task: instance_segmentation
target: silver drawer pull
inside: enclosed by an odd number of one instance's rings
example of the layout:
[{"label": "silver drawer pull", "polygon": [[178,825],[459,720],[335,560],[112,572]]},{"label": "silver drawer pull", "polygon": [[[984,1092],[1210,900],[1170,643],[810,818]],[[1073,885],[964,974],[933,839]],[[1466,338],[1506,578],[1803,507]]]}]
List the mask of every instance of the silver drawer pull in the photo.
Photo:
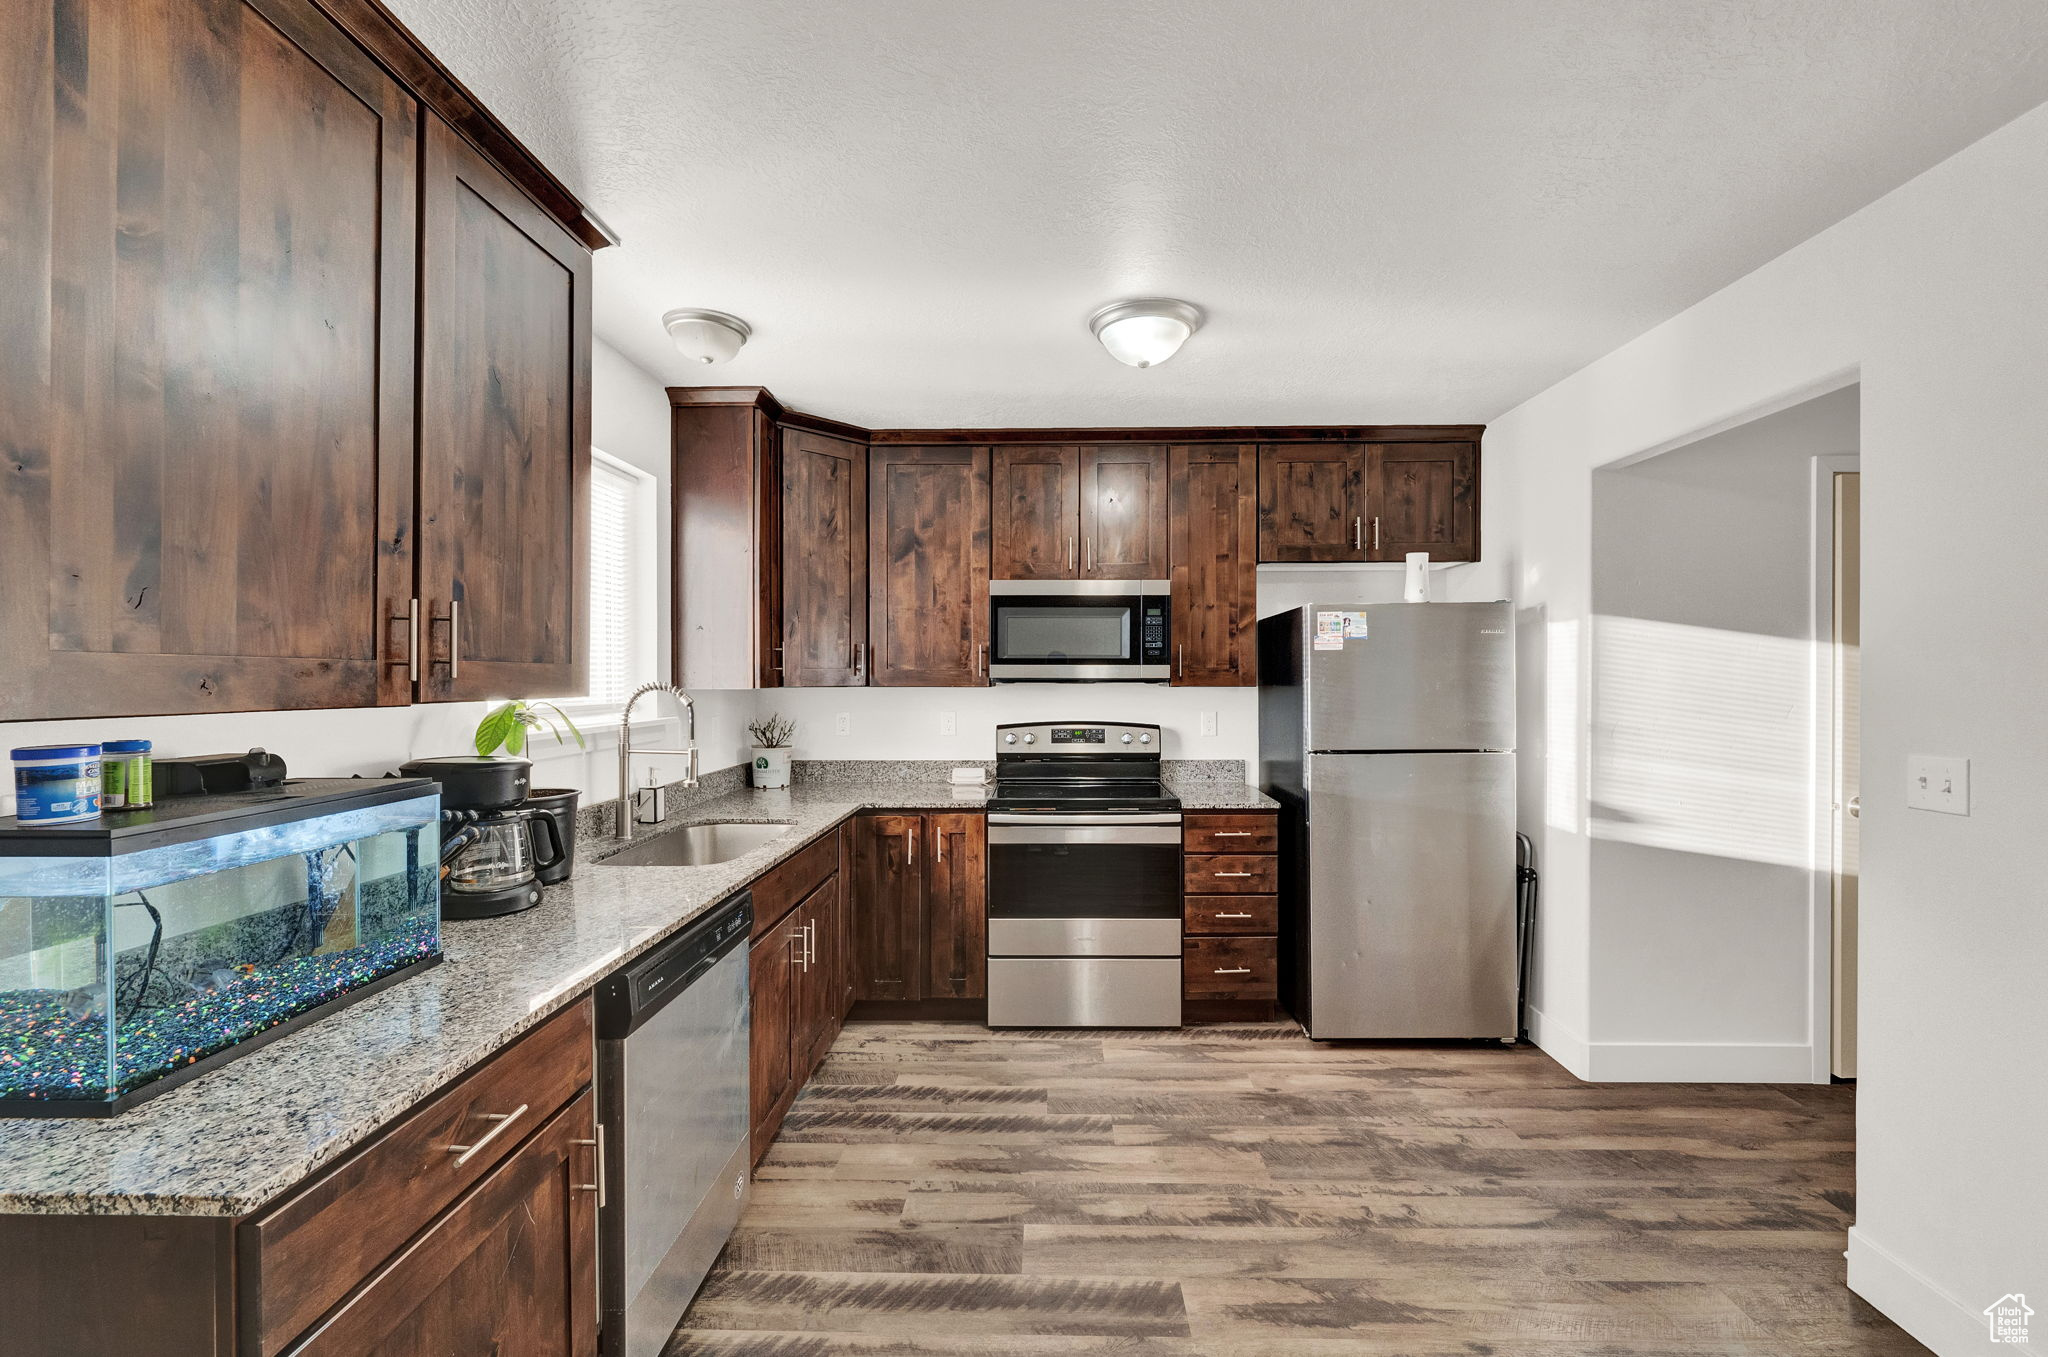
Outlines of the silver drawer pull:
[{"label": "silver drawer pull", "polygon": [[1251,968],[1239,967],[1237,968],[1215,968],[1214,975],[1246,975],[1251,974]]},{"label": "silver drawer pull", "polygon": [[606,1176],[604,1140],[604,1127],[601,1122],[594,1125],[594,1138],[570,1140],[572,1145],[593,1147],[594,1153],[594,1175],[598,1180],[595,1184],[573,1184],[575,1190],[596,1192],[598,1205],[601,1209],[607,1205],[604,1183]]},{"label": "silver drawer pull", "polygon": [[1249,878],[1253,874],[1249,872],[1219,872],[1213,872],[1213,876],[1220,878]]},{"label": "silver drawer pull", "polygon": [[1210,831],[1212,837],[1249,837],[1253,836],[1253,831]]},{"label": "silver drawer pull", "polygon": [[1249,919],[1253,917],[1249,912],[1218,912],[1213,916],[1218,919]]},{"label": "silver drawer pull", "polygon": [[459,1166],[465,1163],[511,1126],[516,1120],[529,1110],[529,1105],[523,1104],[508,1114],[483,1114],[484,1118],[497,1123],[471,1146],[453,1145],[446,1147],[451,1152],[459,1153],[455,1163]]}]

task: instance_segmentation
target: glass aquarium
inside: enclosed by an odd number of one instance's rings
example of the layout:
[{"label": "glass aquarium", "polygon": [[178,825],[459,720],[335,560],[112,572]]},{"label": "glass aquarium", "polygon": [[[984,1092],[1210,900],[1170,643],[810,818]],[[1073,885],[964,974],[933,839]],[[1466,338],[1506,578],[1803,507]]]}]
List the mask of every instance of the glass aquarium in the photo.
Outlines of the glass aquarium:
[{"label": "glass aquarium", "polygon": [[295,780],[261,791],[161,799],[152,809],[108,813],[98,822],[50,827],[0,819],[0,1115],[108,1116],[440,958],[438,786],[424,779],[370,780]]}]

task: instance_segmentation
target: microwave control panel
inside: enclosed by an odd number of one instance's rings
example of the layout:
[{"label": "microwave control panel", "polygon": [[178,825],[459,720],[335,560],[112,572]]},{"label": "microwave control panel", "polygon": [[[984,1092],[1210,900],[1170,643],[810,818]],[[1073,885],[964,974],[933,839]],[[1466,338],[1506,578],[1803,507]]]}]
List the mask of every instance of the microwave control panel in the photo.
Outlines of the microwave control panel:
[{"label": "microwave control panel", "polygon": [[1169,633],[1168,604],[1166,600],[1147,597],[1141,602],[1139,663],[1152,664],[1169,664]]}]

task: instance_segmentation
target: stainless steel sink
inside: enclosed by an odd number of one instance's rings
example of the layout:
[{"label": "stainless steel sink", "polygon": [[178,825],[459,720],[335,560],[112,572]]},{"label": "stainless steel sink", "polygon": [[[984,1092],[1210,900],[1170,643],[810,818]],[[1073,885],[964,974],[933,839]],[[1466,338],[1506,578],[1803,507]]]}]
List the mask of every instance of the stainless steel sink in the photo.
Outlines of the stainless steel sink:
[{"label": "stainless steel sink", "polygon": [[726,862],[763,846],[790,832],[792,825],[772,823],[723,823],[688,826],[643,841],[599,861],[602,866],[704,866]]}]

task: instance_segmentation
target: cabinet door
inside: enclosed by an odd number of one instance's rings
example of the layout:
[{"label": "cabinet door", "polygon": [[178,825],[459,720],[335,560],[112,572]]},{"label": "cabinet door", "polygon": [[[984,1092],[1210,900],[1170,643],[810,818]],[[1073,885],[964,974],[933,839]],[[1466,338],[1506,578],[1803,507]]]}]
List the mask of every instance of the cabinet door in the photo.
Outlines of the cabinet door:
[{"label": "cabinet door", "polygon": [[1373,560],[1400,561],[1410,552],[1427,552],[1436,560],[1477,560],[1479,555],[1478,520],[1478,445],[1467,442],[1376,444],[1371,450],[1371,486],[1372,514],[1369,543]]},{"label": "cabinet door", "polygon": [[874,651],[871,683],[886,686],[971,686],[987,684],[990,458],[988,447],[877,447],[870,453],[870,629]]},{"label": "cabinet door", "polygon": [[868,681],[867,450],[858,443],[801,430],[783,430],[781,480],[782,606],[781,659],[785,686],[864,686]]},{"label": "cabinet door", "polygon": [[986,817],[980,814],[941,813],[925,816],[929,849],[925,918],[925,998],[982,998],[986,996]]},{"label": "cabinet door", "polygon": [[417,106],[396,84],[305,0],[224,0],[204,6],[140,0],[10,5],[0,82],[9,116],[0,163],[0,653],[0,720],[397,704],[410,700],[406,650],[411,589]]},{"label": "cabinet door", "polygon": [[856,999],[858,969],[855,963],[854,935],[855,893],[857,886],[855,859],[858,820],[849,820],[840,826],[841,887],[835,949],[837,962],[835,969],[840,986],[838,1013],[841,1022],[849,1014]]},{"label": "cabinet door", "polygon": [[999,445],[991,450],[991,577],[1012,580],[1076,579],[1080,555],[1080,450],[1072,446]]},{"label": "cabinet door", "polygon": [[563,1110],[398,1255],[293,1353],[297,1357],[439,1357],[451,1353],[489,1353],[499,1357],[589,1357],[597,1351],[596,1274],[596,1153],[592,1095],[585,1093]]},{"label": "cabinet door", "polygon": [[800,970],[795,1040],[791,1043],[797,1055],[794,1080],[799,1086],[828,1051],[840,1027],[844,987],[842,950],[839,938],[841,930],[841,878],[835,875],[819,886],[801,908],[805,954]]},{"label": "cabinet door", "polygon": [[1168,459],[1166,447],[1150,445],[1099,445],[1080,448],[1080,578],[1093,579],[1163,580],[1168,577]]},{"label": "cabinet door", "polygon": [[1368,559],[1367,448],[1358,444],[1266,445],[1259,450],[1259,560],[1276,562],[1361,562]]},{"label": "cabinet door", "polygon": [[795,1025],[800,968],[802,912],[799,908],[752,945],[749,956],[750,988],[750,1095],[753,1157],[757,1162],[775,1136],[795,1078]]},{"label": "cabinet door", "polygon": [[1253,447],[1234,445],[1190,445],[1170,449],[1173,683],[1182,686],[1230,686],[1255,684],[1256,582],[1255,501],[1256,459]]},{"label": "cabinet door", "polygon": [[422,625],[426,637],[421,696],[431,700],[582,694],[587,685],[587,624],[591,254],[443,122],[427,118],[423,183],[419,549]]},{"label": "cabinet door", "polygon": [[856,818],[848,926],[851,943],[847,957],[855,970],[854,997],[859,1000],[906,1000],[923,998],[921,940],[924,930],[923,817],[913,815],[865,815]]}]

